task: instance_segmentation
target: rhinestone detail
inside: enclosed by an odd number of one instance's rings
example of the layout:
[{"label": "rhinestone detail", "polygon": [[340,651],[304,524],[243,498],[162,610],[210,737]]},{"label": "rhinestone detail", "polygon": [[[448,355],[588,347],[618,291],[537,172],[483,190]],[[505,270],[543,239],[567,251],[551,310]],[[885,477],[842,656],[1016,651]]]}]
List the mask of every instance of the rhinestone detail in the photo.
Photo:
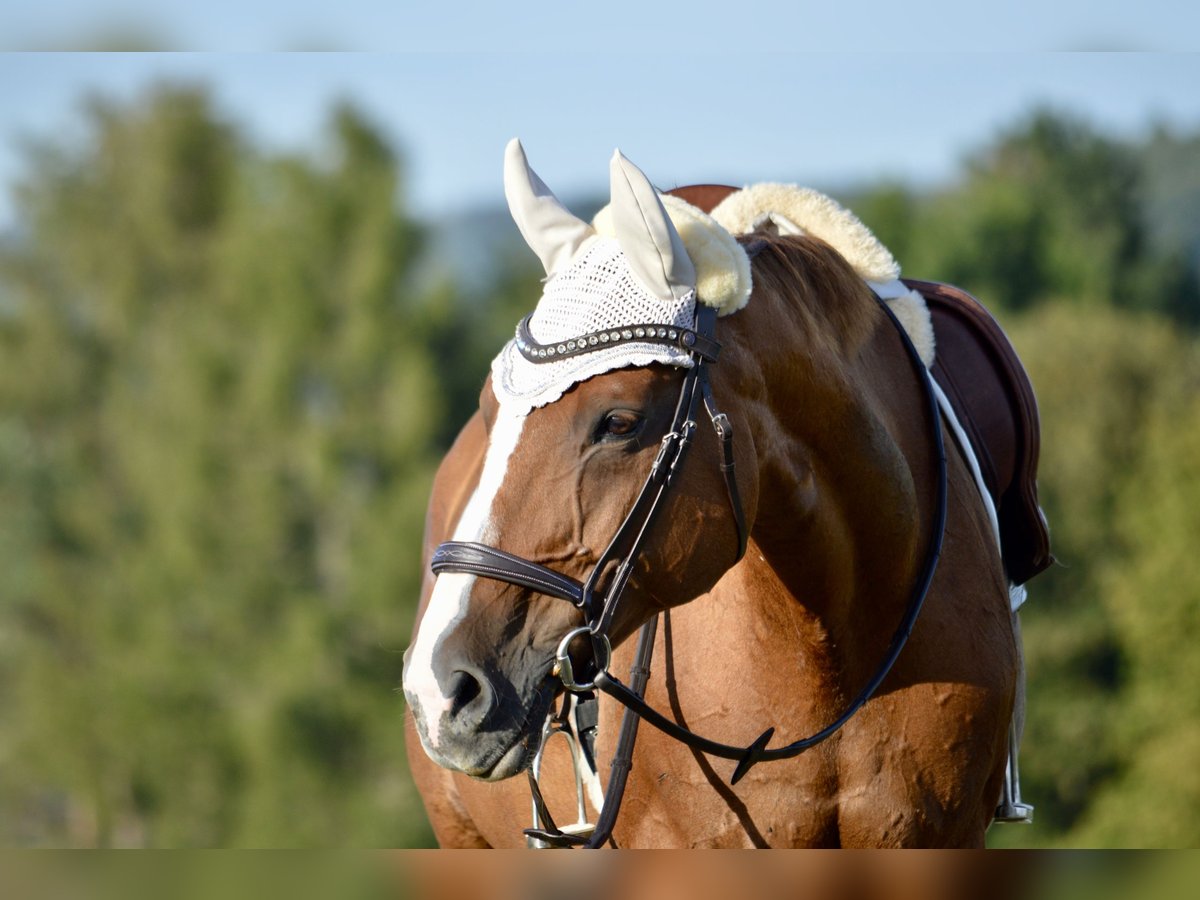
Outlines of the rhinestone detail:
[{"label": "rhinestone detail", "polygon": [[527,320],[523,320],[515,337],[515,344],[525,358],[534,361],[545,360],[552,361],[558,358],[572,356],[603,345],[616,344],[638,340],[647,340],[665,343],[686,351],[693,351],[700,342],[700,338],[695,331],[684,328],[674,328],[653,324],[631,325],[627,328],[608,331],[600,331],[578,336],[562,343],[542,346],[527,331]]}]

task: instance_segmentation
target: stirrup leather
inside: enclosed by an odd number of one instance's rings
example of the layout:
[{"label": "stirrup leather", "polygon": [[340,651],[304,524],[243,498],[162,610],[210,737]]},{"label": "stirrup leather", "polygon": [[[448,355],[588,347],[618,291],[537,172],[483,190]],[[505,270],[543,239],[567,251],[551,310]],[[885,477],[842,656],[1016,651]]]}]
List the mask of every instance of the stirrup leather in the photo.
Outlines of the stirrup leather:
[{"label": "stirrup leather", "polygon": [[1001,798],[994,817],[994,822],[1005,823],[1033,824],[1034,805],[1022,802],[1019,776],[1017,726],[1015,720],[1010,724],[1008,758]]}]

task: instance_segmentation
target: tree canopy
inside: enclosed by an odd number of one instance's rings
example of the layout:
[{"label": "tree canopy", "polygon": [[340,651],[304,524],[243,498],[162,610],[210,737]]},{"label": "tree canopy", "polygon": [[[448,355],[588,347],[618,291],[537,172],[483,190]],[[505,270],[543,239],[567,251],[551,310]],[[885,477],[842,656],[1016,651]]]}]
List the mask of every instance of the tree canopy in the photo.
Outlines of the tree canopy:
[{"label": "tree canopy", "polygon": [[0,704],[0,840],[43,843],[184,845],[403,844],[428,839],[402,765],[402,706],[395,695],[413,609],[424,498],[436,453],[442,387],[429,346],[418,337],[430,298],[413,291],[410,277],[422,231],[402,213],[399,161],[377,131],[351,108],[335,109],[319,154],[273,156],[258,152],[198,89],[162,89],[137,106],[90,105],[86,141],[38,148],[18,195],[22,232],[4,246],[0,360],[0,531],[5,565]]}]

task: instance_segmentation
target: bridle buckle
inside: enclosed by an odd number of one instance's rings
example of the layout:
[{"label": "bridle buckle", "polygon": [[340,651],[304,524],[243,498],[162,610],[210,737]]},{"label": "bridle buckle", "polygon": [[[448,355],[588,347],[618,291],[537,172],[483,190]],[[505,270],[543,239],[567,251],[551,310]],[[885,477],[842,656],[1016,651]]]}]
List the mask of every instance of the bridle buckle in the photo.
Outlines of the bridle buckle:
[{"label": "bridle buckle", "polygon": [[691,443],[696,426],[696,422],[689,418],[680,425],[677,430],[672,430],[663,436],[660,449],[652,466],[651,473],[653,478],[661,478],[665,475],[666,479],[669,483],[687,446]]}]

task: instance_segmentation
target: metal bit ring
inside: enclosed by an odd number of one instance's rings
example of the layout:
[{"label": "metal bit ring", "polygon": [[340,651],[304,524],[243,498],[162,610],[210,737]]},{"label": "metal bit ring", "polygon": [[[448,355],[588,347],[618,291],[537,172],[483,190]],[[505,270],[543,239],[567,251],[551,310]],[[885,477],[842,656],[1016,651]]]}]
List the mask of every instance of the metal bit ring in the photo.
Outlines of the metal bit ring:
[{"label": "metal bit ring", "polygon": [[[606,634],[595,635],[588,626],[584,626],[572,630],[565,635],[558,645],[555,656],[556,662],[554,672],[567,690],[575,692],[589,691],[595,688],[594,683],[580,684],[576,682],[568,647],[575,638],[582,635],[600,639],[603,649],[604,661],[596,660],[597,671],[606,671],[611,661],[611,645]],[[593,639],[593,648],[596,646]]]}]

